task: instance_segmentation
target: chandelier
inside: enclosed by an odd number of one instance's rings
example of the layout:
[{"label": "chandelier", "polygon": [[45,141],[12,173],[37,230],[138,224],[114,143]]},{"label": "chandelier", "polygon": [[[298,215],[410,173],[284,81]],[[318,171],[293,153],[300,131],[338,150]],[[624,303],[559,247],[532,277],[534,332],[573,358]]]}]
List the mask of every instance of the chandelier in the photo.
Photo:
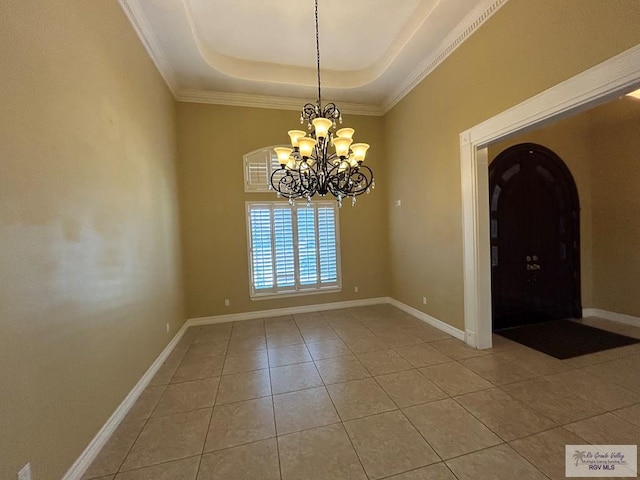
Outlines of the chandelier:
[{"label": "chandelier", "polygon": [[309,134],[302,130],[290,130],[288,134],[293,148],[277,147],[275,149],[280,167],[274,170],[270,179],[270,188],[276,191],[278,195],[289,199],[289,203],[293,204],[295,199],[301,198],[310,203],[313,196],[332,194],[337,200],[341,208],[343,199],[351,198],[353,206],[356,202],[356,197],[376,187],[372,170],[363,164],[369,145],[365,143],[353,143],[354,128],[341,128],[334,132],[337,120],[342,125],[342,115],[335,103],[329,103],[323,107],[321,102],[320,57],[318,19],[318,0],[315,0],[315,22],[317,65],[318,98],[316,104],[308,103],[302,108],[300,123],[307,122]]}]

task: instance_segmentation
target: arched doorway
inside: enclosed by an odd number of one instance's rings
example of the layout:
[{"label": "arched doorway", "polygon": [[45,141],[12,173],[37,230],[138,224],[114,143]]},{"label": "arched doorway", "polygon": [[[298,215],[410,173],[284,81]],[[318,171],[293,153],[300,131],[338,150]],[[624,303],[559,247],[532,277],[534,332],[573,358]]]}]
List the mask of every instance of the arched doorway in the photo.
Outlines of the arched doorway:
[{"label": "arched doorway", "polygon": [[560,157],[546,147],[531,143],[524,143],[509,148],[499,154],[489,167],[492,317],[494,330],[541,322],[581,316],[580,270],[579,203],[577,188],[570,172]]}]

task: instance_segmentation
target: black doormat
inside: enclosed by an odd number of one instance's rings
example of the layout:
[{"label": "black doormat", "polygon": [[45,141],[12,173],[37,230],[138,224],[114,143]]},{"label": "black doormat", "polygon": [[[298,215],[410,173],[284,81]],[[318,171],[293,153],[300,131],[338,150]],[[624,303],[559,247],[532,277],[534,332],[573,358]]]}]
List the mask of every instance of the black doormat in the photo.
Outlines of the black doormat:
[{"label": "black doormat", "polygon": [[566,359],[610,349],[639,343],[640,339],[637,339],[603,330],[568,320],[553,321],[494,331],[499,335],[559,359]]}]

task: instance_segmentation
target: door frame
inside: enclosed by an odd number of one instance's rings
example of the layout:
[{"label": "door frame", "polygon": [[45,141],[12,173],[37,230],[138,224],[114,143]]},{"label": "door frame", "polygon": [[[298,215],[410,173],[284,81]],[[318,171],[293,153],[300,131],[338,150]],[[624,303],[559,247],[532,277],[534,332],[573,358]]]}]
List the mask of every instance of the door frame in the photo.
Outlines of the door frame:
[{"label": "door frame", "polygon": [[504,139],[587,109],[634,90],[640,86],[640,44],[625,51],[465,131],[460,134],[460,148],[463,224],[464,306],[465,332],[466,343],[477,348],[490,348],[492,344],[491,295],[491,280],[489,222],[488,144]]}]

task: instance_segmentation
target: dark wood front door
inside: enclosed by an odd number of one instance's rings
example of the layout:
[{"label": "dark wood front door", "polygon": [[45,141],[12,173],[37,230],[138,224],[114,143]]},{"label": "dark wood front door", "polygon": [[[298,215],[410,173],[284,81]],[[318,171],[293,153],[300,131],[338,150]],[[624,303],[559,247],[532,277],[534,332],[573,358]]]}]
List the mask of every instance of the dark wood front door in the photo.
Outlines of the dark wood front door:
[{"label": "dark wood front door", "polygon": [[493,329],[498,329],[570,317],[581,318],[579,247],[579,206],[577,190],[571,174],[562,160],[550,150],[540,145],[527,143],[514,146],[499,154],[489,167],[490,228],[491,242]]}]

